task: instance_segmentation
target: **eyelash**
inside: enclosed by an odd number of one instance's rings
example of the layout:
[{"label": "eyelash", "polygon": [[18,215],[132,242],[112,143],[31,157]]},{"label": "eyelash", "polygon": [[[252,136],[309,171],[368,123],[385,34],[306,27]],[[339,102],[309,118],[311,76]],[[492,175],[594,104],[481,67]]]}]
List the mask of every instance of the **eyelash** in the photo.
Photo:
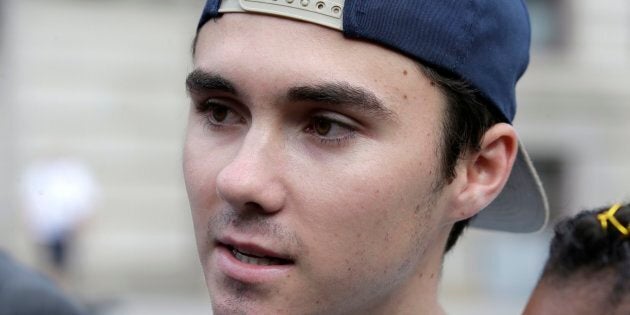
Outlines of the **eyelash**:
[{"label": "eyelash", "polygon": [[329,139],[319,139],[320,143],[328,145],[331,145],[342,146],[348,143],[354,137],[352,134],[351,136],[347,136],[343,138]]},{"label": "eyelash", "polygon": [[[324,115],[314,115],[309,118],[309,122],[304,131],[316,139],[322,144],[327,145],[342,146],[346,144],[351,140],[357,136],[356,129],[348,124]],[[205,123],[204,122],[205,127],[215,130],[219,130],[231,126],[231,124],[223,124],[214,122],[211,116],[213,113],[212,111],[217,108],[222,108],[230,112],[234,115],[241,115],[230,107],[213,100],[208,100],[206,101],[195,104],[196,111],[204,117]],[[313,125],[319,122],[326,122],[331,124],[332,128],[340,128],[345,131],[343,135],[339,137],[327,137],[318,134]]]},{"label": "eyelash", "polygon": [[240,114],[228,106],[224,105],[219,102],[213,100],[209,100],[200,103],[196,103],[195,106],[197,113],[202,115],[205,121],[204,123],[205,127],[215,130],[223,129],[230,126],[232,124],[225,124],[214,122],[211,117],[213,110],[217,108],[222,108],[235,115],[240,115]]},{"label": "eyelash", "polygon": [[[320,115],[311,117],[309,122],[309,126],[305,127],[305,131],[318,140],[322,144],[329,145],[342,146],[346,144],[351,140],[356,137],[356,129],[347,124],[332,118]],[[319,121],[325,121],[340,128],[347,130],[347,132],[341,137],[327,137],[319,135],[317,133],[314,129],[313,124]]]}]

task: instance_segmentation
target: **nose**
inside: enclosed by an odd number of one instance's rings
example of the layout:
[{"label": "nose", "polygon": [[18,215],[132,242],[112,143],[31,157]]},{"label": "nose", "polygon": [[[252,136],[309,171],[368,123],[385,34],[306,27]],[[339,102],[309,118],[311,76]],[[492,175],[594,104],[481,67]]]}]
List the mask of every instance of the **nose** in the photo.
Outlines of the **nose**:
[{"label": "nose", "polygon": [[237,211],[254,211],[265,214],[274,214],[283,208],[286,197],[286,190],[282,180],[282,161],[283,149],[279,137],[267,132],[254,131],[250,129],[236,155],[218,174],[216,180],[217,192],[220,198],[226,202]]}]

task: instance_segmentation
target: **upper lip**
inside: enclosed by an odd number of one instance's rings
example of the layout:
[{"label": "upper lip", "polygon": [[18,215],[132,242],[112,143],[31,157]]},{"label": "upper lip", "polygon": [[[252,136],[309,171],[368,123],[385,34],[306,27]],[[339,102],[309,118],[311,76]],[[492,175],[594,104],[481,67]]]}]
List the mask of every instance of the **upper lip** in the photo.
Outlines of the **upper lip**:
[{"label": "upper lip", "polygon": [[258,244],[254,242],[243,241],[239,241],[234,238],[230,237],[224,237],[217,240],[218,244],[228,247],[230,249],[235,249],[242,253],[254,255],[260,257],[266,257],[286,260],[293,261],[293,258],[289,255],[280,253],[262,245]]}]

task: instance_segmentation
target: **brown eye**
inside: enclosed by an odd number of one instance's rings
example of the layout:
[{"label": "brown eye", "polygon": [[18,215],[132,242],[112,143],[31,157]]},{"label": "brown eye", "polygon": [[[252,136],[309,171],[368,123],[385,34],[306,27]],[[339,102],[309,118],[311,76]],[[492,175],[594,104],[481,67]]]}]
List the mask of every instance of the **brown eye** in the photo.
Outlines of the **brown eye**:
[{"label": "brown eye", "polygon": [[216,127],[233,126],[245,124],[246,120],[235,110],[232,107],[225,105],[219,103],[214,100],[210,100],[197,107],[198,111],[205,119],[208,125]]},{"label": "brown eye", "polygon": [[216,106],[212,109],[212,113],[211,114],[213,119],[217,122],[223,122],[227,117],[228,113],[228,109],[225,107],[220,106]]},{"label": "brown eye", "polygon": [[318,119],[314,121],[313,125],[313,129],[318,135],[322,136],[326,136],[330,131],[332,127],[332,123],[330,121],[322,119]]},{"label": "brown eye", "polygon": [[328,143],[338,145],[345,141],[350,139],[355,136],[357,130],[355,122],[350,118],[343,115],[331,112],[323,112],[316,116],[312,116],[309,120],[304,130],[307,133],[319,140],[323,145]]}]

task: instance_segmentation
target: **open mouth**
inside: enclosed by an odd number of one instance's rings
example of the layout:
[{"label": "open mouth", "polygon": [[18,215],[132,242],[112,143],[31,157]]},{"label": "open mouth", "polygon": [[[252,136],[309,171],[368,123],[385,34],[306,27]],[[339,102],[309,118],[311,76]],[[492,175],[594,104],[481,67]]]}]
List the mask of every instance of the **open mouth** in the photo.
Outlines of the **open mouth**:
[{"label": "open mouth", "polygon": [[258,255],[258,254],[241,249],[237,249],[231,246],[226,246],[227,248],[236,259],[243,263],[261,266],[282,265],[286,265],[294,263],[290,260],[276,257],[264,256]]}]

